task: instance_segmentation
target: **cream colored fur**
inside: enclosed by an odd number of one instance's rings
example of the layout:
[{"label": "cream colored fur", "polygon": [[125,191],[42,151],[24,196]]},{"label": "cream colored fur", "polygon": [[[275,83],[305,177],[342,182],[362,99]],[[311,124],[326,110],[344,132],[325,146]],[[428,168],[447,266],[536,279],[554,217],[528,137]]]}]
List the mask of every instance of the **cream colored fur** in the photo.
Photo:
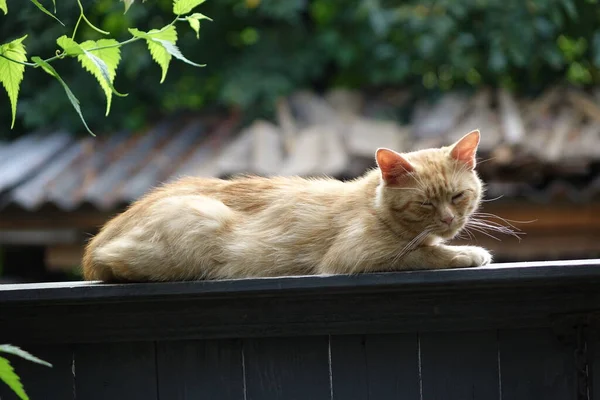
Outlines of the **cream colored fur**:
[{"label": "cream colored fur", "polygon": [[479,266],[491,262],[491,255],[482,248],[470,246],[449,246],[442,243],[458,234],[479,204],[483,187],[474,170],[479,132],[474,130],[452,146],[401,154],[385,149],[377,150],[378,168],[353,181],[341,182],[333,179],[271,178],[247,177],[225,180],[188,177],[156,189],[134,203],[130,208],[107,223],[87,246],[83,263],[84,277],[89,280],[173,281],[180,280],[259,277],[307,274],[350,274],[378,271]]}]

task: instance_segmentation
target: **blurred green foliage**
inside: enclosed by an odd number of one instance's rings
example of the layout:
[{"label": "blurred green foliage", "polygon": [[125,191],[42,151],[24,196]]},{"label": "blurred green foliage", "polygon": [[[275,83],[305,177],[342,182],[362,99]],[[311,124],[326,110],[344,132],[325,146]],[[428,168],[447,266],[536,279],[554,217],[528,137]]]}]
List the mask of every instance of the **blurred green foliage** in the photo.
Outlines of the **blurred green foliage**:
[{"label": "blurred green foliage", "polygon": [[[72,60],[56,63],[55,67],[80,99],[85,117],[99,134],[125,128],[136,129],[163,115],[177,110],[213,107],[241,107],[248,117],[271,116],[276,97],[307,87],[321,89],[337,86],[356,88],[407,87],[424,96],[458,88],[474,88],[484,85],[507,87],[518,92],[533,93],[561,81],[584,86],[597,84],[600,79],[600,8],[595,0],[447,0],[395,2],[379,0],[209,0],[198,10],[212,18],[215,22],[203,22],[198,42],[193,31],[184,25],[178,26],[180,49],[191,60],[208,65],[199,70],[182,63],[172,63],[166,81],[159,85],[160,70],[152,61],[142,42],[123,49],[115,87],[130,94],[125,98],[115,98],[110,116],[104,118],[104,100],[96,82]],[[12,133],[8,130],[9,112],[8,100],[0,95],[0,137],[41,127],[65,127],[84,134],[77,116],[72,110],[59,85],[42,72],[26,71],[18,107],[18,127]],[[68,28],[63,27],[23,0],[9,0],[10,15],[0,17],[0,42],[6,42],[27,33],[28,55],[52,56],[56,38],[71,31],[79,12],[70,0],[57,0],[58,15]],[[144,3],[137,2],[123,15],[123,4],[115,0],[84,1],[86,13],[92,22],[118,39],[127,38],[127,27],[147,29],[160,27],[170,22],[171,0],[149,0]],[[79,41],[100,38],[96,32],[83,30],[78,36]]]}]

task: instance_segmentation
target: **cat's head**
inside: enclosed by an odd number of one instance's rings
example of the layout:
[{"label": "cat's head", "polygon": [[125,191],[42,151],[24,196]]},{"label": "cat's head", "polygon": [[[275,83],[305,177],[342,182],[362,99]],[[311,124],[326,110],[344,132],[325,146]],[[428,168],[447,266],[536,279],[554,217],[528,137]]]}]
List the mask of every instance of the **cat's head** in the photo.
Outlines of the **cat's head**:
[{"label": "cat's head", "polygon": [[478,207],[482,196],[483,186],[475,171],[476,153],[480,138],[480,132],[476,130],[467,134],[451,146],[423,150],[400,154],[388,149],[377,149],[376,159],[381,175],[381,182],[377,189],[376,206],[380,211],[384,211],[393,224],[404,231],[419,233],[428,230],[434,235],[447,239],[454,237],[465,225],[471,215]]}]

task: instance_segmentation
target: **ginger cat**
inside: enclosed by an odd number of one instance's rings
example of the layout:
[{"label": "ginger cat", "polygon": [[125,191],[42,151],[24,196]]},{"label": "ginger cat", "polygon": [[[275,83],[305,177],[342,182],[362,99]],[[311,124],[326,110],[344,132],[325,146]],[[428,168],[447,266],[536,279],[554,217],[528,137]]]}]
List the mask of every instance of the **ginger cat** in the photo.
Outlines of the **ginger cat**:
[{"label": "ginger cat", "polygon": [[315,274],[351,274],[378,271],[472,267],[491,263],[492,256],[485,249],[473,246],[449,246],[442,243],[458,234],[478,207],[482,196],[482,184],[474,170],[476,153],[480,137],[479,131],[472,131],[451,146],[400,154],[388,149],[377,149],[376,156],[378,168],[349,183],[331,179],[304,179],[296,177],[245,177],[229,180],[188,177],[155,189],[134,203],[130,208],[107,223],[86,247],[83,263],[84,278],[88,280],[119,281],[163,281],[263,277]]}]

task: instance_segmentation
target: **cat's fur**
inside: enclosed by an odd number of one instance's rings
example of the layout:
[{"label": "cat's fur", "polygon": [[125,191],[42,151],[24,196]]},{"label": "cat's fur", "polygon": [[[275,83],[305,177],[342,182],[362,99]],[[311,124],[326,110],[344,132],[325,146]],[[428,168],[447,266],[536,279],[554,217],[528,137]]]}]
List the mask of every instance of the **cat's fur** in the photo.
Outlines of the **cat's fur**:
[{"label": "cat's fur", "polygon": [[482,184],[474,170],[479,131],[472,131],[452,146],[400,154],[387,149],[378,149],[376,156],[378,168],[353,181],[343,182],[332,179],[305,179],[294,177],[259,178],[249,177],[226,180],[187,177],[156,189],[134,203],[130,208],[107,223],[86,248],[83,263],[84,278],[90,280],[172,281],[177,280],[260,277],[308,274],[350,274],[377,271],[480,266],[491,262],[491,255],[482,248],[471,246],[449,246],[442,243],[458,234],[481,201]]}]

